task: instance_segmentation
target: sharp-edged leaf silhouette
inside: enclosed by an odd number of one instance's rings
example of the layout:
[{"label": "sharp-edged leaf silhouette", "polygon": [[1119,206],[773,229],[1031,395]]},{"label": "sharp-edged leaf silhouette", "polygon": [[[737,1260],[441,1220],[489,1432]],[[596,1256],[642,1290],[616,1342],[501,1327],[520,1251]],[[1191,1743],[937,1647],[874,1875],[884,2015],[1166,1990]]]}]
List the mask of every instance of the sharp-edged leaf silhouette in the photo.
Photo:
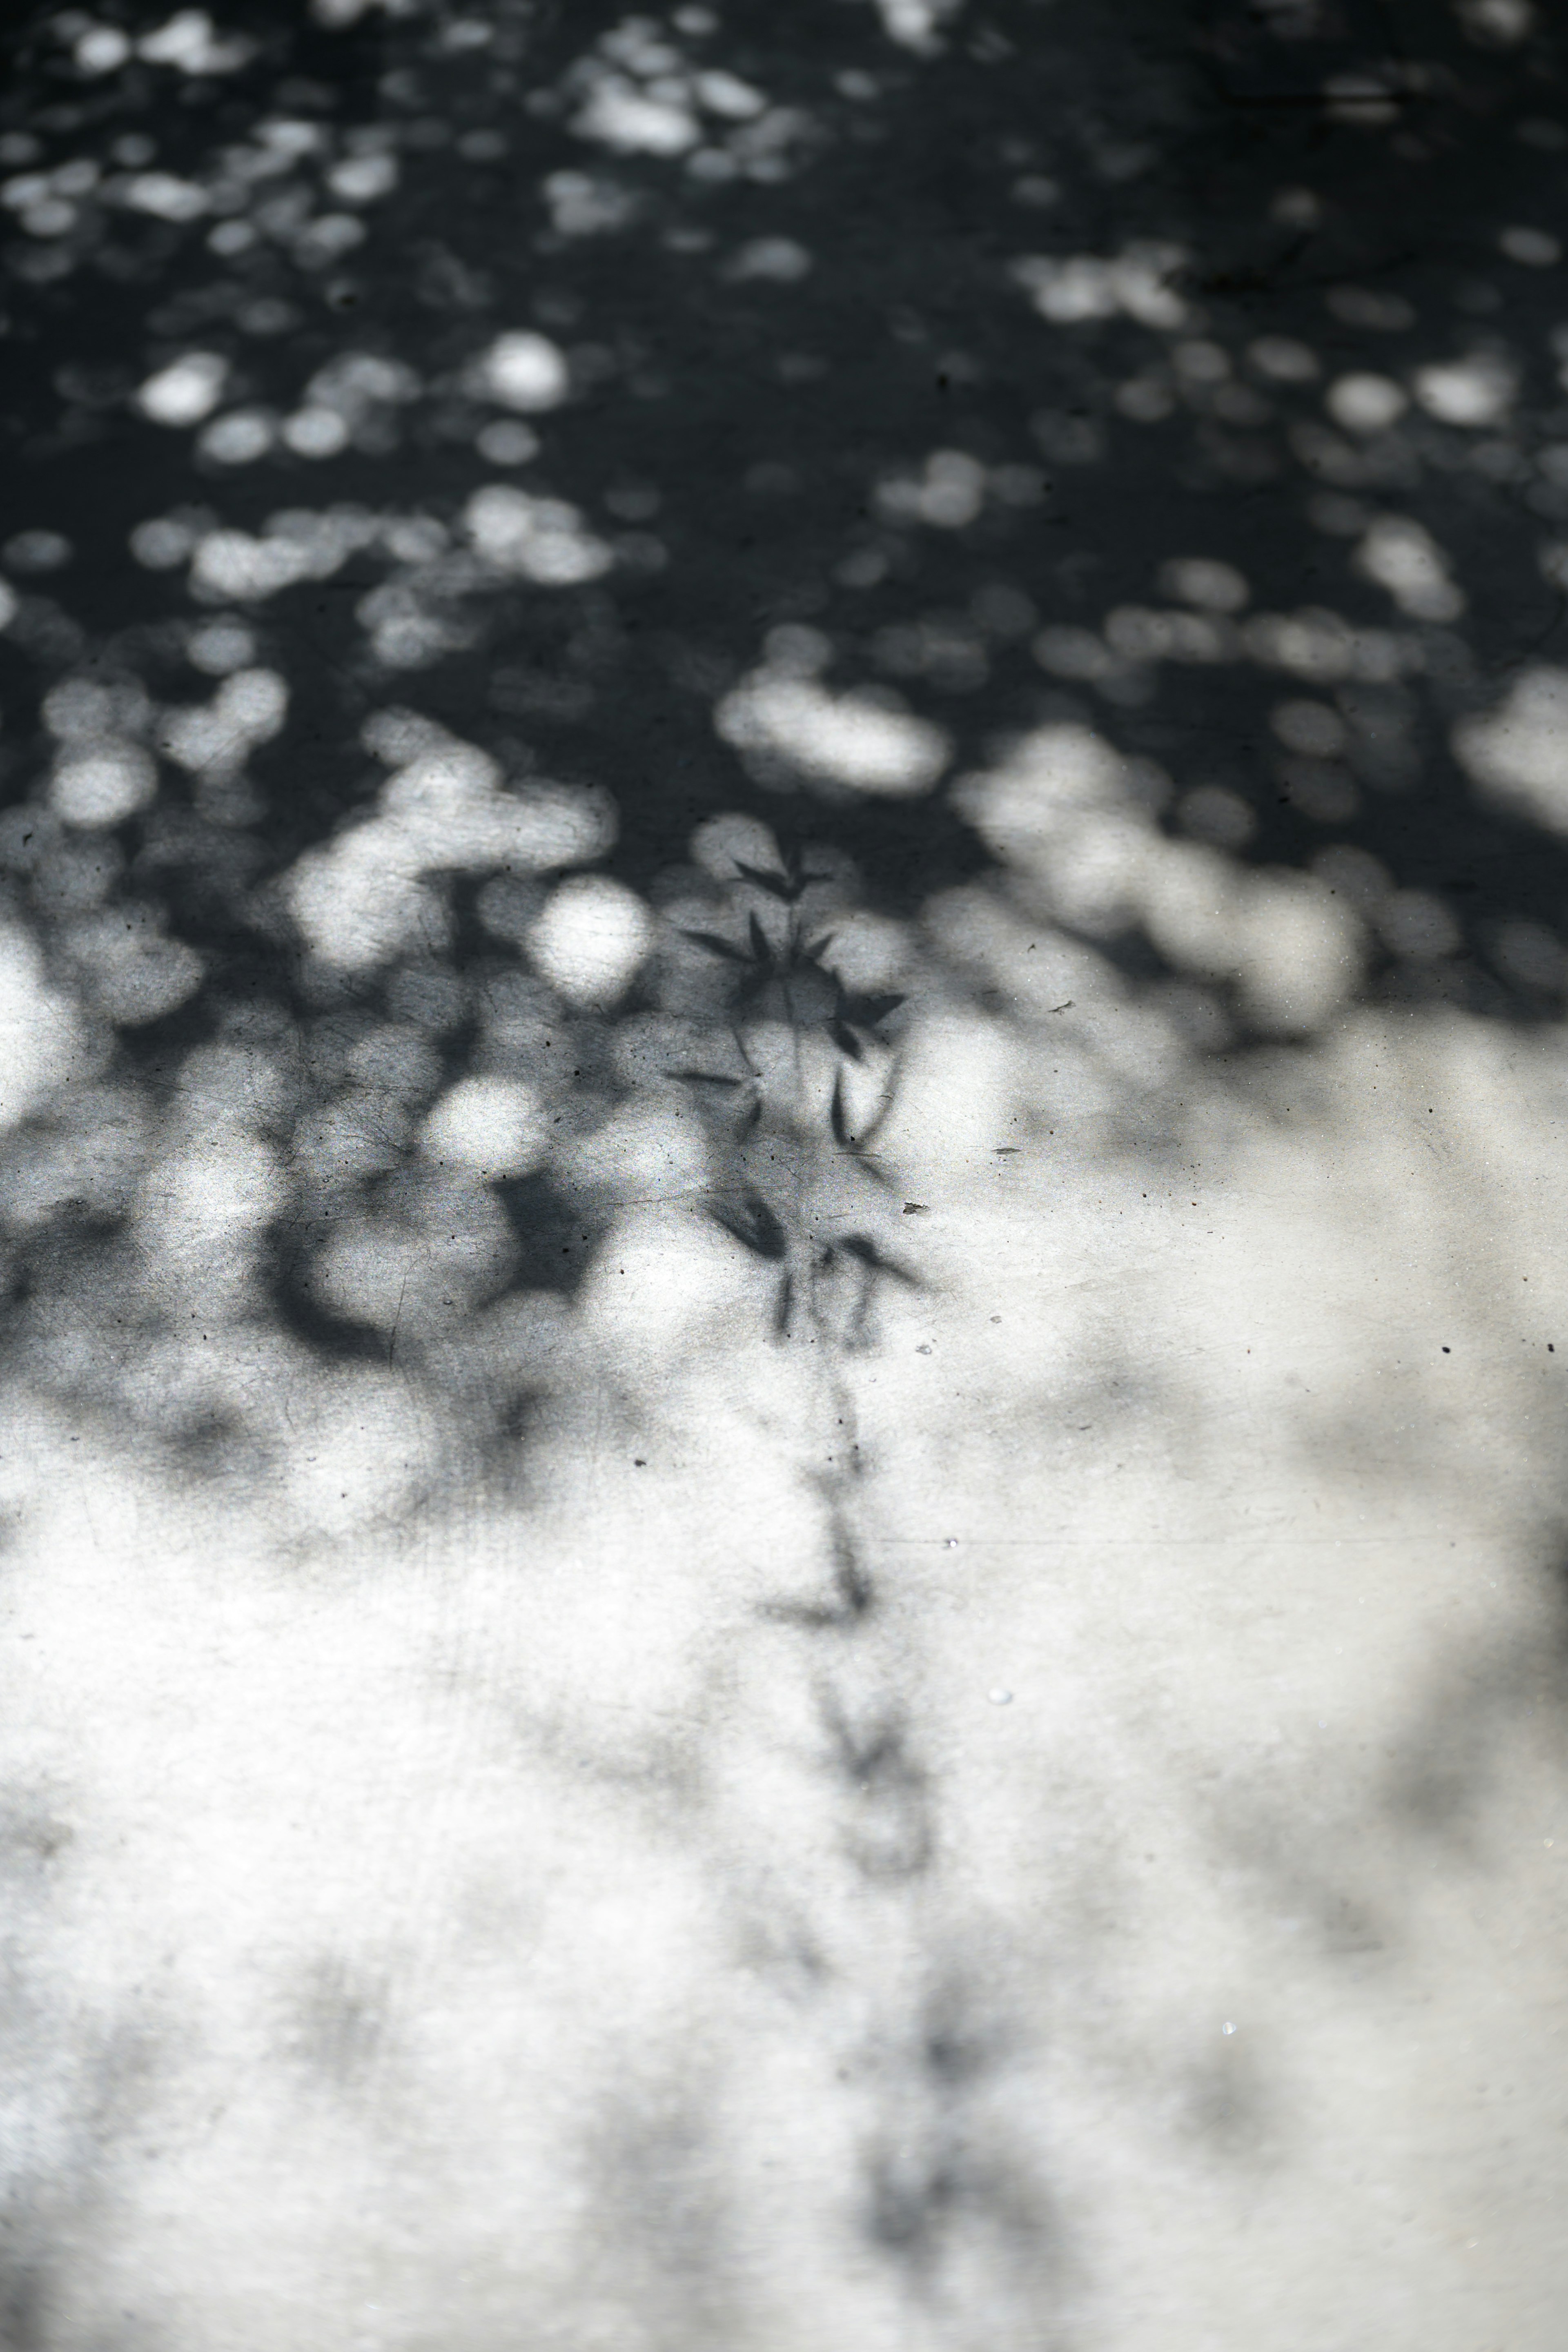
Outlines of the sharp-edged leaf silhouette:
[{"label": "sharp-edged leaf silhouette", "polygon": [[753,957],[760,965],[771,968],[773,959],[772,945],[757,914],[753,909],[749,919],[749,936]]},{"label": "sharp-edged leaf silhouette", "polygon": [[848,1147],[850,1139],[846,1113],[843,1087],[843,1075],[841,1067],[836,1074],[830,1110],[831,1128],[835,1141],[842,1148]]},{"label": "sharp-edged leaf silhouette", "polygon": [[682,928],[679,935],[723,959],[745,965],[751,961],[742,949],[716,933]]},{"label": "sharp-edged leaf silhouette", "polygon": [[787,1331],[793,1301],[793,1278],[787,1268],[782,1277],[774,1307],[773,1327],[775,1337],[783,1337]]},{"label": "sharp-edged leaf silhouette", "polygon": [[853,1031],[842,1018],[836,1014],[829,1017],[827,1026],[835,1042],[850,1059],[858,1062],[864,1058],[864,1048]]},{"label": "sharp-edged leaf silhouette", "polygon": [[900,1006],[906,1000],[902,993],[893,992],[857,998],[853,1000],[855,1015],[864,1025],[874,1026]]},{"label": "sharp-edged leaf silhouette", "polygon": [[747,1081],[735,1076],[696,1069],[675,1069],[665,1074],[671,1078],[687,1083],[700,1083],[727,1089],[741,1088]]},{"label": "sharp-edged leaf silhouette", "polygon": [[774,1212],[758,1192],[749,1190],[738,1201],[709,1202],[708,1214],[754,1255],[770,1261],[783,1260],[787,1251],[787,1234]]}]

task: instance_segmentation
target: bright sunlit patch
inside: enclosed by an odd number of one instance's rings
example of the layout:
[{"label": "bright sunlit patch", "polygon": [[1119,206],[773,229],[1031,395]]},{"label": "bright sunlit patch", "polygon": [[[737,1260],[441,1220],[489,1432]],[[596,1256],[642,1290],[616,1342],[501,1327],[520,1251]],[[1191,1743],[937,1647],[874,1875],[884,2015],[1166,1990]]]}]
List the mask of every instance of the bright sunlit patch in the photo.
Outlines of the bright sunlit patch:
[{"label": "bright sunlit patch", "polygon": [[619,152],[673,155],[685,152],[697,142],[700,133],[694,116],[674,93],[647,96],[616,76],[605,78],[573,126],[578,135],[597,140]]},{"label": "bright sunlit patch", "polygon": [[229,618],[217,618],[196,626],[186,642],[186,659],[193,667],[209,676],[223,677],[253,662],[257,645],[254,633],[241,622]]},{"label": "bright sunlit patch", "polygon": [[1568,670],[1542,666],[1525,672],[1494,711],[1460,719],[1452,733],[1453,749],[1461,766],[1489,794],[1558,835],[1568,835]]},{"label": "bright sunlit patch", "polygon": [[1457,618],[1465,609],[1466,598],[1450,578],[1445,556],[1424,527],[1408,517],[1384,516],[1374,522],[1356,551],[1355,567],[1386,591],[1402,611],[1420,620],[1444,622]]},{"label": "bright sunlit patch", "polygon": [[117,70],[131,56],[132,44],[125,33],[116,26],[94,24],[78,37],[71,54],[79,70],[91,77]]},{"label": "bright sunlit patch", "polygon": [[234,72],[243,67],[254,53],[254,44],[240,36],[221,34],[205,10],[183,9],[136,43],[137,54],[147,62],[166,66],[194,76]]},{"label": "bright sunlit patch", "polygon": [[289,701],[287,684],[279,673],[264,667],[240,668],[226,677],[209,704],[173,709],[160,721],[156,740],[166,756],[191,772],[222,778],[237,773],[253,748],[274,738],[282,729]]},{"label": "bright sunlit patch", "polygon": [[327,174],[327,186],[340,201],[357,204],[372,202],[389,194],[397,184],[399,173],[396,157],[384,152],[374,152],[349,156],[335,165]]},{"label": "bright sunlit patch", "polygon": [[504,793],[495,761],[415,713],[393,710],[376,714],[364,730],[367,748],[396,765],[370,819],[305,853],[288,876],[285,897],[310,950],[325,962],[347,969],[364,969],[417,947],[437,947],[446,937],[445,906],[427,877],[501,868],[527,876],[603,855],[615,839],[614,809],[606,795],[543,782]]},{"label": "bright sunlit patch", "polygon": [[491,485],[475,493],[464,509],[463,521],[477,551],[493,565],[544,586],[571,586],[600,576],[611,568],[615,560],[611,550],[587,530],[578,509],[562,500],[532,498],[509,486]]},{"label": "bright sunlit patch", "polygon": [[117,1025],[132,1026],[159,1019],[188,1001],[200,987],[204,974],[203,959],[184,942],[164,936],[161,909],[121,902],[72,922],[63,933],[63,943],[97,1004]]},{"label": "bright sunlit patch", "polygon": [[537,413],[559,406],[570,394],[570,374],[566,358],[558,346],[541,333],[522,330],[502,334],[471,363],[470,381],[474,391],[519,413]]},{"label": "bright sunlit patch", "polygon": [[637,894],[608,877],[576,876],[558,887],[528,932],[528,953],[542,975],[568,1001],[587,1007],[609,1007],[624,994],[653,944],[654,922],[648,908]]},{"label": "bright sunlit patch", "polygon": [[486,1175],[518,1175],[537,1166],[548,1150],[551,1129],[543,1107],[532,1089],[516,1081],[494,1076],[474,1076],[459,1081],[439,1098],[424,1123],[419,1139],[424,1154],[449,1166],[466,1167]]},{"label": "bright sunlit patch", "polygon": [[32,940],[21,929],[0,925],[0,1129],[13,1126],[31,1113],[51,1090],[72,1075],[71,1063],[80,1043],[76,1022],[64,1002],[46,983],[41,959]]},{"label": "bright sunlit patch", "polygon": [[1179,330],[1188,319],[1187,308],[1172,285],[1186,257],[1184,249],[1163,242],[1131,244],[1119,256],[1108,258],[1081,255],[1067,257],[1026,256],[1012,264],[1012,276],[1028,289],[1039,315],[1055,324],[1073,324],[1110,318],[1120,312],[1144,325],[1164,331]]},{"label": "bright sunlit patch", "polygon": [[279,432],[275,421],[267,412],[258,409],[235,410],[212,421],[199,436],[196,444],[199,454],[220,464],[238,466],[257,461],[273,446]]},{"label": "bright sunlit patch", "polygon": [[347,445],[350,436],[348,424],[340,411],[322,405],[305,405],[284,419],[279,429],[284,444],[297,456],[313,459],[328,458],[340,453]]},{"label": "bright sunlit patch", "polygon": [[194,352],[184,354],[145,381],[139,390],[138,402],[144,414],[154,422],[175,427],[188,426],[203,422],[218,404],[227,375],[227,362],[212,352]]},{"label": "bright sunlit patch", "polygon": [[1497,425],[1511,406],[1515,388],[1512,374],[1504,363],[1490,354],[1477,353],[1457,361],[1432,364],[1419,369],[1413,379],[1416,400],[1426,411],[1442,424],[1476,429]]},{"label": "bright sunlit patch", "polygon": [[1339,377],[1329,388],[1324,402],[1335,421],[1348,430],[1363,434],[1382,433],[1399,419],[1410,404],[1405,389],[1389,378],[1370,373],[1356,373]]},{"label": "bright sunlit patch", "polygon": [[890,477],[878,484],[874,495],[879,511],[889,521],[919,521],[933,528],[961,530],[974,520],[984,507],[986,484],[985,468],[968,452],[941,448],[928,456],[920,478]]},{"label": "bright sunlit patch", "polygon": [[762,763],[762,772],[778,781],[792,773],[807,781],[818,780],[877,797],[917,797],[931,790],[952,757],[949,737],[937,726],[862,692],[835,695],[815,679],[771,666],[753,673],[717,707],[714,724],[722,740]]},{"label": "bright sunlit patch", "polygon": [[156,769],[145,751],[133,743],[122,743],[67,754],[56,766],[49,788],[49,802],[56,814],[68,824],[85,829],[116,825],[149,804],[156,793]]},{"label": "bright sunlit patch", "polygon": [[168,222],[184,223],[201,217],[208,211],[208,194],[197,184],[163,171],[147,171],[135,174],[119,189],[120,201],[128,208]]}]

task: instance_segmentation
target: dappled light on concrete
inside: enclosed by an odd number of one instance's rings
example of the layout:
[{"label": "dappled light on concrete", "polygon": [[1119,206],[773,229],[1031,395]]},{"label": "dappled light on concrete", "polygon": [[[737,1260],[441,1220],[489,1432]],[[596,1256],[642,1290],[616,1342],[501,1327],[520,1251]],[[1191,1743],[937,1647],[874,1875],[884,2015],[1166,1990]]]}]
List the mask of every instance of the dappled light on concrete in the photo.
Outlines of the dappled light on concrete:
[{"label": "dappled light on concrete", "polygon": [[0,1844],[14,1916],[0,2335],[45,2352],[560,2345],[564,2352],[1337,2352],[1347,2332],[1427,2352],[1556,2352],[1564,1798],[1562,1139],[1568,961],[1561,638],[1568,522],[1560,33],[1527,4],[1237,10],[858,0],[636,9],[324,0],[294,16],[237,0],[213,11],[28,10],[0,112],[0,286],[14,493],[0,555],[0,1240],[7,1687]]}]

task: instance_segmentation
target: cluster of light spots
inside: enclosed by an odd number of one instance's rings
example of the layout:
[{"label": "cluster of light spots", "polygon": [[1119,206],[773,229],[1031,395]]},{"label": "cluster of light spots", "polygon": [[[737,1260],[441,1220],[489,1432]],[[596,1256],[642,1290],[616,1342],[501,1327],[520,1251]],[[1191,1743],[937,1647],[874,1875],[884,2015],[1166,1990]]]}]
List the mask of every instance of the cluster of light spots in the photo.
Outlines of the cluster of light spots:
[{"label": "cluster of light spots", "polygon": [[574,586],[602,575],[614,562],[613,551],[587,530],[578,509],[563,500],[531,497],[510,486],[489,485],[475,493],[465,507],[462,522],[477,554],[497,570],[550,588]]},{"label": "cluster of light spots", "polygon": [[750,673],[715,709],[715,729],[764,782],[805,782],[884,798],[921,797],[933,787],[952,758],[950,740],[942,730],[909,713],[879,691],[833,693],[819,681],[832,651],[819,633],[788,625],[769,634],[763,666]]},{"label": "cluster of light spots", "polygon": [[893,522],[919,522],[936,529],[955,530],[965,528],[978,517],[984,508],[987,484],[986,468],[969,453],[954,449],[940,449],[931,453],[918,476],[892,476],[879,481],[873,494],[875,507],[881,518]]},{"label": "cluster of light spots", "polygon": [[67,824],[88,831],[117,825],[150,804],[156,795],[157,776],[154,763],[137,738],[144,730],[150,708],[135,688],[111,688],[92,680],[74,677],[59,682],[44,699],[44,723],[58,745],[52,770],[48,795],[51,810]]},{"label": "cluster of light spots", "polygon": [[529,876],[601,856],[615,839],[614,809],[605,795],[532,782],[517,793],[502,790],[500,770],[487,755],[408,712],[383,713],[366,728],[367,747],[395,766],[370,819],[304,854],[287,877],[286,895],[293,918],[310,948],[325,964],[364,970],[416,949],[440,946],[447,936],[443,903],[430,878],[447,873],[501,868]]},{"label": "cluster of light spots", "polygon": [[158,747],[169,760],[186,771],[214,782],[228,781],[242,770],[252,750],[280,733],[287,715],[289,693],[281,675],[262,667],[233,670],[208,704],[172,708],[162,716],[157,731]]},{"label": "cluster of light spots", "polygon": [[1445,622],[1457,618],[1465,609],[1465,597],[1451,578],[1445,557],[1429,532],[1411,518],[1386,516],[1377,519],[1360,543],[1353,559],[1357,569],[1385,590],[1403,612],[1420,621]]},{"label": "cluster of light spots", "polygon": [[1078,324],[1124,315],[1152,330],[1178,331],[1188,319],[1187,306],[1174,290],[1173,282],[1188,258],[1183,247],[1162,242],[1136,241],[1118,255],[1107,257],[1088,255],[1022,257],[1011,265],[1011,276],[1027,290],[1039,315],[1054,324]]},{"label": "cluster of light spots", "polygon": [[118,70],[134,58],[147,64],[164,67],[196,78],[240,71],[255,54],[255,44],[241,35],[218,30],[205,10],[183,9],[140,38],[134,38],[119,25],[86,19],[75,11],[58,20],[57,29],[69,38],[73,64],[85,78],[96,79]]},{"label": "cluster of light spots", "polygon": [[[797,109],[770,105],[766,93],[729,69],[704,67],[687,57],[670,32],[699,40],[716,28],[703,11],[687,9],[667,28],[649,16],[626,17],[568,70],[562,86],[564,100],[574,109],[568,126],[576,137],[620,155],[643,155],[679,161],[698,182],[721,183],[742,177],[765,184],[784,179],[794,168],[794,152],[814,134],[810,118]],[[571,214],[571,191],[556,215]],[[590,217],[583,226],[589,230],[606,224]]]},{"label": "cluster of light spots", "polygon": [[1031,887],[1059,919],[1091,935],[1109,935],[1138,922],[1170,964],[1198,978],[1227,982],[1237,989],[1255,1024],[1286,1034],[1312,1027],[1351,995],[1361,976],[1361,931],[1357,915],[1315,878],[1247,870],[1205,839],[1174,840],[1152,822],[1169,782],[1146,763],[1123,760],[1096,731],[1075,723],[1035,730],[999,767],[962,778],[953,792],[960,811],[1004,861],[1026,871]]}]

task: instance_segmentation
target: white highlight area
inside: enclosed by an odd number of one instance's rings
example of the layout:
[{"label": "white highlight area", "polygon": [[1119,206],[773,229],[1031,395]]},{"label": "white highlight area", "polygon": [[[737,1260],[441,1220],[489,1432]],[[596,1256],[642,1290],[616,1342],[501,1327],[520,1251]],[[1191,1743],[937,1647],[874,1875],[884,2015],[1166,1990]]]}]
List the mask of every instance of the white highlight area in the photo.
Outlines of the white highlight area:
[{"label": "white highlight area", "polygon": [[607,1008],[623,995],[652,946],[655,928],[650,910],[634,891],[609,877],[596,875],[572,877],[552,893],[528,935],[529,952],[537,969],[567,1001],[585,1008]]},{"label": "white highlight area", "polygon": [[49,788],[49,804],[65,823],[84,829],[109,827],[120,824],[151,803],[156,793],[156,769],[146,752],[136,743],[111,742],[96,749],[75,749],[64,754],[56,765]]},{"label": "white highlight area", "polygon": [[1355,916],[1323,884],[1284,870],[1251,871],[1213,846],[1168,838],[1152,823],[1167,781],[1147,762],[1126,761],[1088,726],[1063,723],[1035,730],[1001,769],[960,779],[953,794],[961,812],[1005,861],[1020,871],[1042,908],[1079,931],[1109,938],[1139,925],[1177,969],[1238,987],[1252,1022],[1282,1034],[1313,1028],[1349,997],[1361,973],[1363,932]]},{"label": "white highlight area", "polygon": [[464,525],[478,553],[498,569],[547,586],[574,586],[604,574],[615,561],[609,548],[587,530],[578,509],[563,500],[533,498],[508,485],[491,485],[473,494],[464,511]]},{"label": "white highlight area", "polygon": [[71,1074],[70,1066],[80,1047],[79,1033],[68,1003],[46,985],[41,958],[32,940],[19,927],[0,926],[0,1131],[11,1128],[31,1114],[47,1097]]},{"label": "white highlight area", "polygon": [[1386,591],[1401,610],[1412,617],[1435,622],[1451,621],[1465,610],[1466,598],[1448,575],[1447,558],[1425,528],[1409,518],[1386,515],[1374,523],[1356,551],[1355,567]]},{"label": "white highlight area", "polygon": [[1495,356],[1479,352],[1456,361],[1430,364],[1417,371],[1413,383],[1418,404],[1437,421],[1454,426],[1479,429],[1496,425],[1505,417],[1513,401],[1515,387],[1512,373]]},{"label": "white highlight area", "polygon": [[502,868],[525,875],[547,872],[604,855],[615,838],[615,809],[606,795],[542,782],[516,792],[502,790],[500,769],[486,754],[407,712],[383,712],[365,730],[370,747],[398,763],[369,820],[301,856],[286,880],[285,901],[312,952],[340,969],[366,969],[419,945],[433,946],[445,937],[445,907],[431,879],[442,874]]},{"label": "white highlight area", "polygon": [[220,401],[228,374],[227,362],[216,353],[197,351],[185,353],[144,381],[136,397],[143,414],[153,421],[172,427],[188,427],[203,421],[210,415]]},{"label": "white highlight area", "polygon": [[441,1097],[427,1117],[421,1133],[421,1150],[445,1166],[468,1169],[487,1176],[517,1175],[536,1167],[546,1155],[550,1131],[543,1108],[534,1090],[518,1082],[497,1076],[476,1076],[462,1079]]},{"label": "white highlight area", "polygon": [[1039,314],[1052,324],[1074,324],[1108,318],[1120,313],[1157,331],[1177,331],[1187,321],[1187,306],[1173,289],[1173,282],[1187,257],[1184,249],[1167,243],[1139,241],[1111,258],[1089,255],[1022,257],[1012,265],[1011,276],[1028,291]]},{"label": "white highlight area", "polygon": [[500,404],[524,414],[542,412],[558,406],[569,396],[570,378],[566,359],[555,342],[534,331],[513,331],[501,334],[473,363],[469,381],[474,391]]},{"label": "white highlight area", "polygon": [[1453,750],[1461,766],[1491,797],[1516,809],[1556,834],[1568,835],[1568,670],[1542,666],[1527,672],[1515,682],[1502,704],[1491,713],[1463,719],[1453,730]]},{"label": "white highlight area", "polygon": [[797,780],[885,798],[919,797],[932,789],[952,756],[950,737],[938,726],[908,713],[891,694],[881,688],[834,694],[814,673],[826,665],[829,649],[814,631],[785,627],[770,634],[766,660],[720,703],[715,714],[716,731],[740,752],[763,782],[788,783]]}]

